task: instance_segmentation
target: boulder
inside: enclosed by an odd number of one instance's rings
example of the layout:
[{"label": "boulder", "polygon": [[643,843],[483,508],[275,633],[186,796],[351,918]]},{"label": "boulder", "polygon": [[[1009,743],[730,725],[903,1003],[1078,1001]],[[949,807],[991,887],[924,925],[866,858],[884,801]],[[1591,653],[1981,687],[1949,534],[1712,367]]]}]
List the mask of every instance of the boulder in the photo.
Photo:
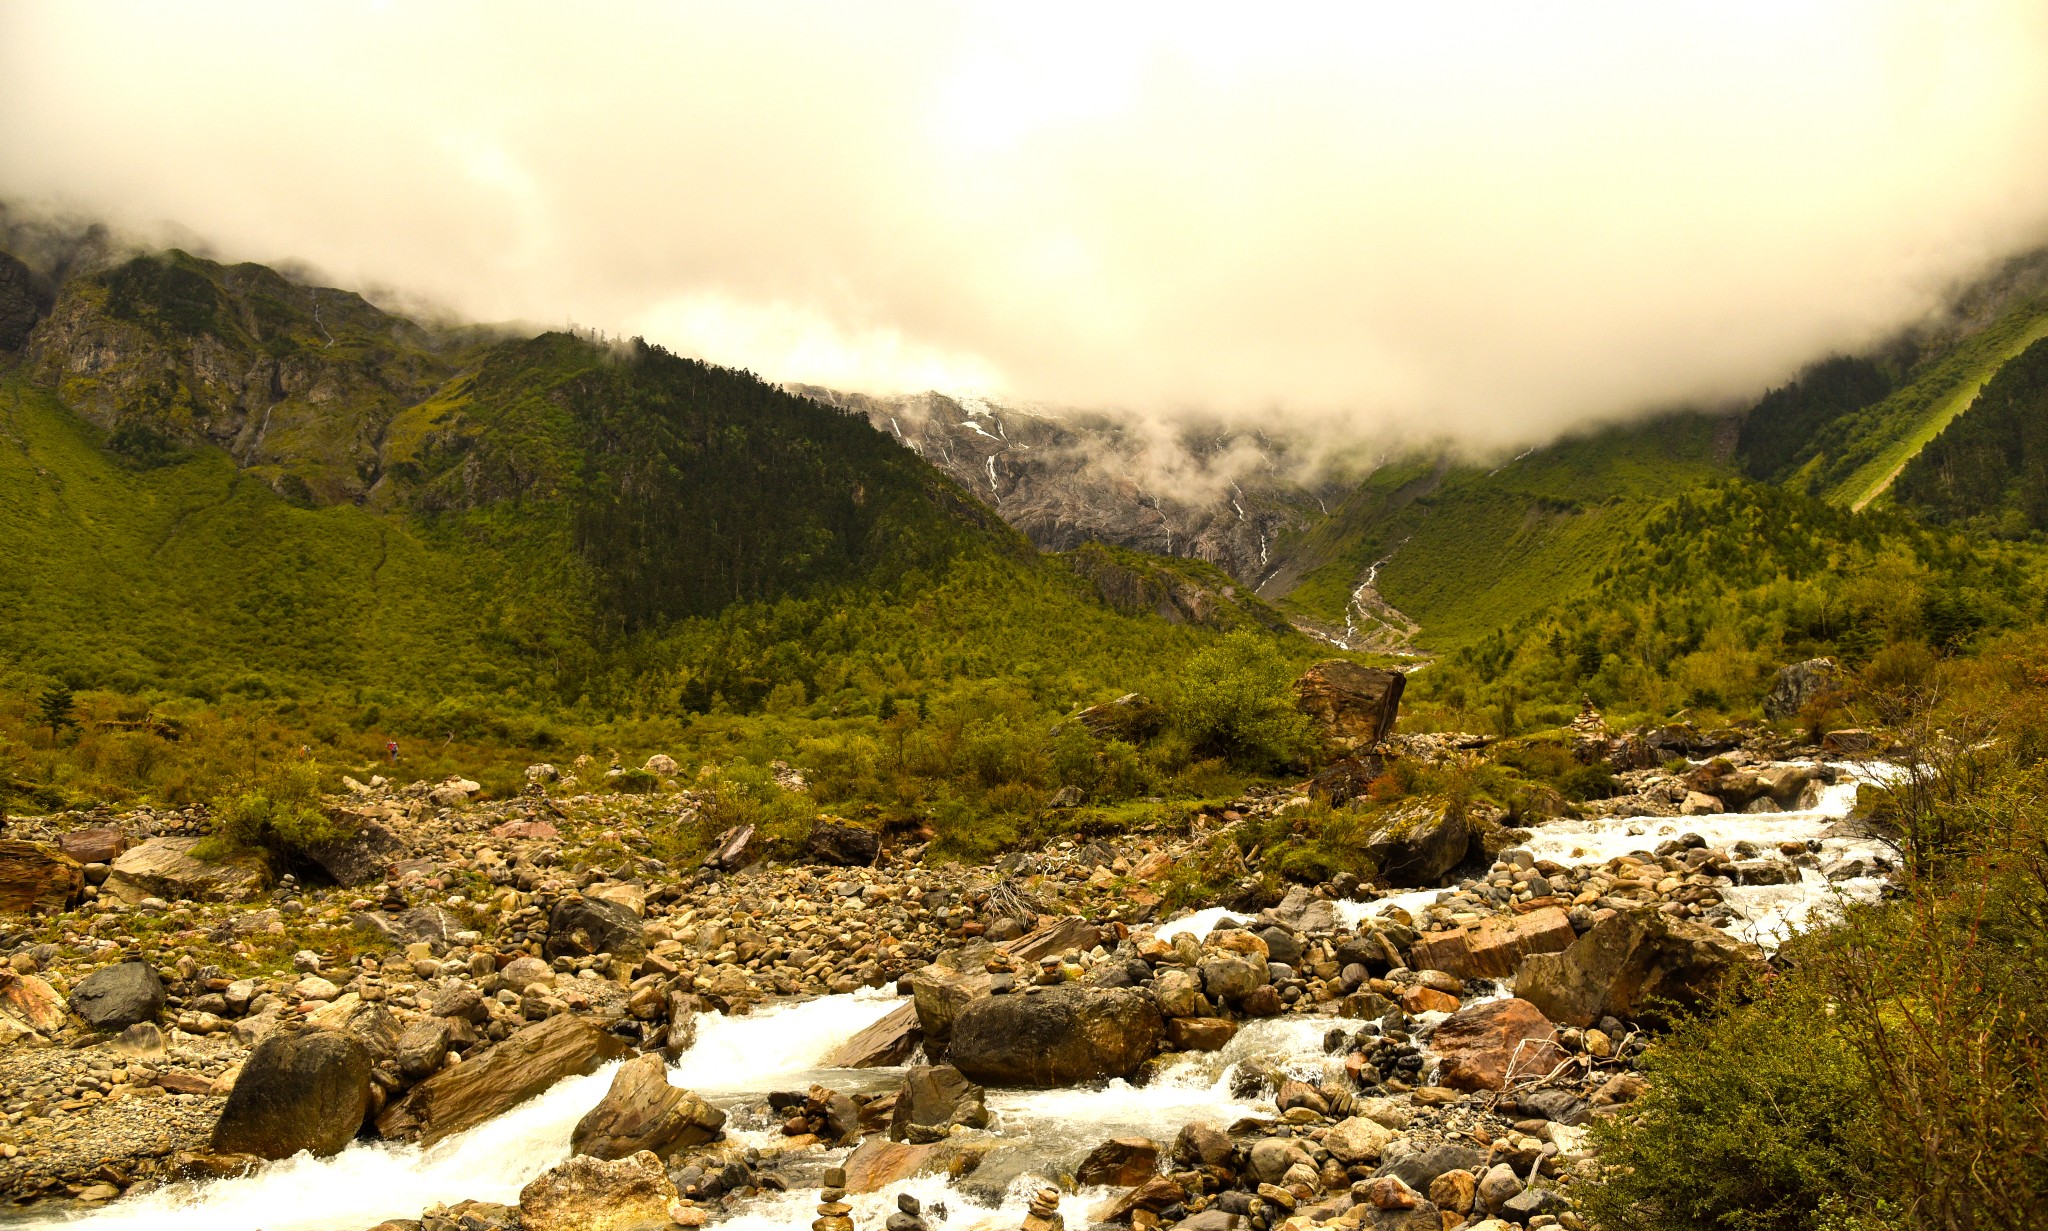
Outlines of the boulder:
[{"label": "boulder", "polygon": [[1097,1146],[1084,1158],[1075,1171],[1075,1183],[1085,1186],[1110,1186],[1130,1188],[1144,1184],[1156,1174],[1161,1150],[1160,1144],[1147,1137],[1115,1137]]},{"label": "boulder", "polygon": [[657,753],[650,756],[643,766],[644,772],[666,777],[673,776],[679,772],[679,766],[673,758],[663,753]]},{"label": "boulder", "polygon": [[1311,667],[1293,683],[1297,707],[1308,716],[1327,746],[1347,750],[1362,750],[1377,744],[1393,732],[1406,677],[1399,671],[1363,667],[1346,660],[1327,660]]},{"label": "boulder", "polygon": [[395,1059],[401,1075],[415,1081],[430,1076],[443,1065],[450,1045],[451,1028],[446,1018],[426,1017],[407,1024],[398,1038]]},{"label": "boulder", "polygon": [[1376,754],[1362,753],[1337,760],[1310,779],[1307,790],[1311,798],[1335,808],[1365,795],[1370,784],[1385,773],[1385,759]]},{"label": "boulder", "polygon": [[388,1107],[377,1119],[378,1134],[391,1140],[417,1140],[426,1145],[484,1122],[541,1093],[563,1078],[587,1074],[628,1050],[627,1043],[587,1018],[563,1013],[518,1030],[500,1044],[458,1066],[444,1069],[413,1088],[405,1097]]},{"label": "boulder", "polygon": [[350,836],[307,846],[304,850],[307,856],[341,886],[355,886],[385,879],[391,862],[404,857],[403,843],[377,820],[343,809],[329,809],[329,816],[342,821]]},{"label": "boulder", "polygon": [[45,980],[33,974],[19,974],[0,968],[0,1012],[20,1023],[28,1029],[46,1035],[54,1035],[66,1025],[65,1002]]},{"label": "boulder", "polygon": [[1396,1176],[1417,1192],[1427,1192],[1440,1176],[1455,1169],[1475,1173],[1485,1170],[1488,1155],[1470,1147],[1450,1144],[1433,1144],[1412,1138],[1404,1138],[1388,1144],[1384,1151],[1379,1174]]},{"label": "boulder", "polygon": [[1035,1087],[1060,1086],[1111,1078],[1127,1078],[1158,1049],[1164,1034],[1163,1020],[1153,997],[1139,989],[1085,989],[1071,984],[1018,994],[986,997],[968,1004],[954,1020],[948,1058],[967,1077],[986,1084]]},{"label": "boulder", "polygon": [[1418,800],[1396,809],[1366,838],[1365,849],[1378,872],[1380,883],[1396,887],[1436,887],[1466,857],[1472,838],[1461,809],[1436,801]]},{"label": "boulder", "polygon": [[1567,1057],[1557,1044],[1554,1028],[1535,1005],[1524,999],[1509,998],[1477,1004],[1458,1011],[1439,1025],[1428,1041],[1441,1060],[1440,1084],[1459,1090],[1502,1090],[1513,1080],[1546,1075]]},{"label": "boulder", "polygon": [[0,840],[0,912],[19,914],[46,914],[64,911],[82,892],[84,883],[82,863],[59,848],[39,843],[10,839]]},{"label": "boulder", "polygon": [[664,1231],[671,1226],[669,1209],[680,1196],[661,1159],[648,1151],[620,1159],[604,1160],[579,1154],[530,1181],[520,1192],[519,1210],[521,1231]]},{"label": "boulder", "polygon": [[1464,978],[1503,978],[1514,974],[1526,955],[1561,951],[1576,942],[1577,935],[1564,908],[1544,907],[1519,916],[1491,916],[1476,924],[1440,933],[1426,934],[1412,946],[1410,961],[1414,968],[1439,970]]},{"label": "boulder", "polygon": [[154,838],[125,851],[113,864],[102,891],[131,906],[148,897],[202,901],[245,901],[265,891],[271,882],[270,869],[254,856],[227,862],[211,862],[194,857],[193,850],[202,840],[186,838]]},{"label": "boulder", "polygon": [[1779,669],[1763,704],[1763,712],[1766,719],[1777,720],[1794,717],[1812,700],[1839,687],[1842,681],[1838,666],[1832,659],[1823,657],[1790,664]]},{"label": "boulder", "polygon": [[336,1154],[358,1135],[370,1106],[371,1060],[360,1041],[334,1030],[277,1030],[261,1041],[243,1064],[213,1132],[211,1146],[215,1153],[238,1153],[276,1160],[304,1151],[320,1156]]},{"label": "boulder", "polygon": [[979,1160],[966,1154],[953,1141],[913,1144],[894,1141],[879,1134],[867,1138],[847,1156],[842,1164],[845,1174],[845,1191],[856,1194],[879,1191],[918,1176],[947,1171],[951,1166]]},{"label": "boulder", "polygon": [[103,967],[79,982],[70,998],[70,1007],[96,1030],[117,1032],[137,1023],[155,1021],[167,1003],[165,988],[155,969],[147,961],[136,959]]},{"label": "boulder", "polygon": [[650,1053],[636,1057],[619,1068],[605,1097],[576,1124],[571,1143],[574,1153],[604,1159],[622,1159],[646,1150],[666,1161],[684,1149],[709,1143],[719,1136],[727,1117],[693,1092],[668,1083],[666,1067],[659,1055]]},{"label": "boulder", "polygon": [[823,1064],[829,1068],[862,1068],[895,1066],[908,1058],[921,1040],[917,1007],[912,1003],[899,1006],[846,1040]]},{"label": "boulder", "polygon": [[1398,1133],[1368,1118],[1354,1116],[1344,1119],[1330,1129],[1323,1144],[1334,1157],[1347,1164],[1379,1161],[1386,1146],[1398,1137]]},{"label": "boulder", "polygon": [[1166,716],[1164,708],[1139,693],[1129,693],[1111,701],[1083,709],[1073,717],[1094,737],[1108,739],[1112,738],[1134,743],[1141,742],[1165,727]]},{"label": "boulder", "polygon": [[1237,1023],[1228,1019],[1213,1017],[1174,1017],[1166,1021],[1166,1032],[1169,1048],[1180,1051],[1214,1052],[1219,1050],[1233,1038],[1239,1028]]},{"label": "boulder", "polygon": [[1865,754],[1875,751],[1878,746],[1878,740],[1871,732],[1858,728],[1847,728],[1827,732],[1822,737],[1822,747],[1826,752],[1837,755],[1851,756]]},{"label": "boulder", "polygon": [[57,845],[63,853],[81,864],[100,863],[110,864],[128,849],[129,843],[124,831],[117,827],[105,826],[75,830],[59,835]]},{"label": "boulder", "polygon": [[701,866],[720,871],[736,870],[756,858],[758,853],[754,848],[755,826],[749,824],[730,828],[722,832],[714,842],[710,851],[701,862]]},{"label": "boulder", "polygon": [[561,899],[550,914],[544,952],[547,957],[578,957],[604,954],[627,959],[637,959],[646,953],[642,920],[627,907],[600,898],[578,895]]},{"label": "boulder", "polygon": [[842,867],[871,866],[880,852],[880,838],[874,831],[853,825],[820,818],[813,823],[806,846],[809,857],[821,863]]},{"label": "boulder", "polygon": [[1516,993],[1553,1021],[1577,1027],[1591,1026],[1605,1015],[1627,1020],[1653,1017],[1652,1003],[1662,1001],[1686,1008],[1699,1004],[1731,970],[1762,961],[1760,951],[1711,928],[1650,909],[1620,913],[1594,926],[1565,951],[1525,957],[1516,976]]},{"label": "boulder", "polygon": [[991,1121],[982,1087],[970,1081],[954,1065],[923,1065],[910,1067],[896,1097],[888,1136],[896,1141],[927,1142],[945,1138],[954,1125],[985,1129]]}]

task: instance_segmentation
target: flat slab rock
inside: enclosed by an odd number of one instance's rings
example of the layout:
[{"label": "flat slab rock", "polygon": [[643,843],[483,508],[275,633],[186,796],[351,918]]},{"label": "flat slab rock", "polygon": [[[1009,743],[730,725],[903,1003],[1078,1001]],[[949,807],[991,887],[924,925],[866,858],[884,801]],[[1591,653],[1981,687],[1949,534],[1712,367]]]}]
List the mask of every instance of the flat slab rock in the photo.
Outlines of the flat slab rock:
[{"label": "flat slab rock", "polygon": [[586,1018],[564,1013],[523,1028],[479,1057],[429,1077],[376,1118],[378,1134],[390,1140],[416,1140],[426,1145],[480,1124],[541,1093],[563,1078],[588,1074],[627,1051],[628,1043]]}]

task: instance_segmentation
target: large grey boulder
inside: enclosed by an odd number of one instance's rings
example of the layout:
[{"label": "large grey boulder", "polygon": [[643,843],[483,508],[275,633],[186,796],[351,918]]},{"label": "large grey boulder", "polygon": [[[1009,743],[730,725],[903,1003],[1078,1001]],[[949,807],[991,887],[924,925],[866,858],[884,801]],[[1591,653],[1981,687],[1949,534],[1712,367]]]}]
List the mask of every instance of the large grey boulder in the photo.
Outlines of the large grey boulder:
[{"label": "large grey boulder", "polygon": [[807,841],[807,852],[815,861],[835,866],[871,866],[880,852],[880,838],[874,831],[853,825],[820,819],[814,822]]},{"label": "large grey boulder", "polygon": [[371,1060],[363,1045],[350,1035],[328,1030],[282,1031],[267,1035],[246,1060],[211,1136],[213,1152],[247,1154],[275,1161],[304,1151],[324,1157],[341,1151],[361,1130],[370,1105]]},{"label": "large grey boulder", "polygon": [[970,1079],[988,1085],[1038,1087],[1061,1086],[1111,1078],[1127,1078],[1157,1051],[1164,1035],[1164,1021],[1152,996],[1139,989],[1099,989],[1065,985],[1030,992],[988,997],[968,1003],[954,1020],[947,1059]]},{"label": "large grey boulder", "polygon": [[137,959],[103,967],[80,981],[69,999],[70,1008],[97,1030],[116,1033],[138,1023],[156,1021],[166,1004],[166,991],[159,975],[147,961]]},{"label": "large grey boulder", "polygon": [[571,1142],[574,1153],[604,1159],[625,1159],[645,1149],[666,1160],[684,1149],[705,1144],[719,1137],[727,1116],[692,1091],[668,1083],[666,1066],[659,1055],[649,1052],[621,1065],[605,1097],[575,1125]]},{"label": "large grey boulder", "polygon": [[307,846],[304,853],[340,886],[354,886],[384,879],[392,862],[404,855],[404,844],[377,820],[347,810],[335,809],[329,815],[344,822],[347,836]]}]

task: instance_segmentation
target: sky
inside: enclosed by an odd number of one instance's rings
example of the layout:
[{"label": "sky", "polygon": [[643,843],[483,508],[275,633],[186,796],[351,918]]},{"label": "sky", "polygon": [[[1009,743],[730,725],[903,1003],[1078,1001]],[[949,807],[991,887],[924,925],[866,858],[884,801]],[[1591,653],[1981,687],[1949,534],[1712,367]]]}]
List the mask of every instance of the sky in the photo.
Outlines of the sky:
[{"label": "sky", "polygon": [[882,394],[930,389],[1171,419],[1191,414],[1339,439],[1450,438],[1487,450],[1534,444],[1588,422],[1751,397],[1819,356],[1869,345],[1935,312],[1958,283],[2048,239],[2048,12],[2039,2],[1349,3],[1338,5],[791,3],[659,4],[9,3],[0,6],[0,197],[239,259],[295,262],[392,305],[633,335],[769,377]]}]

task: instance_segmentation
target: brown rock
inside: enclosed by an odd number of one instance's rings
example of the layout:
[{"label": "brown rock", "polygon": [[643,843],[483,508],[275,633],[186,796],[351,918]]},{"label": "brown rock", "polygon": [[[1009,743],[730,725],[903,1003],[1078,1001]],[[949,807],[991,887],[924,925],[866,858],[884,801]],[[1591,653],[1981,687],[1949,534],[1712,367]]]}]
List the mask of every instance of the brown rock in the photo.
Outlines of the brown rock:
[{"label": "brown rock", "polygon": [[670,1225],[669,1209],[679,1196],[660,1159],[650,1152],[642,1152],[623,1159],[606,1161],[578,1154],[527,1184],[521,1191],[519,1207],[522,1231],[660,1231]]},{"label": "brown rock", "polygon": [[915,1002],[900,1006],[846,1040],[825,1062],[825,1068],[864,1068],[893,1066],[908,1058],[922,1038]]},{"label": "brown rock", "polygon": [[387,1109],[377,1119],[378,1134],[390,1140],[416,1140],[427,1145],[492,1118],[547,1089],[563,1078],[590,1073],[627,1050],[627,1044],[586,1018],[564,1013],[521,1029],[481,1056],[433,1075]]},{"label": "brown rock", "polygon": [[1345,660],[1327,660],[1310,667],[1294,684],[1297,707],[1312,720],[1327,745],[1346,750],[1368,748],[1391,734],[1397,718],[1399,703],[1405,684],[1405,676],[1397,671],[1363,667]]},{"label": "brown rock", "polygon": [[1761,961],[1760,951],[1711,928],[1650,909],[1623,912],[1594,926],[1563,952],[1533,955],[1523,960],[1516,977],[1517,994],[1554,1021],[1578,1027],[1590,1026],[1607,1014],[1629,1021],[1652,1013],[1651,1003],[1663,1000],[1686,1008],[1700,1003],[1731,970]]},{"label": "brown rock", "polygon": [[83,890],[82,863],[54,846],[6,838],[0,841],[0,912],[22,914],[42,914],[63,911]]},{"label": "brown rock", "polygon": [[845,1190],[850,1193],[874,1192],[918,1176],[946,1171],[959,1152],[948,1142],[908,1145],[876,1135],[868,1138],[847,1157],[842,1165],[846,1174]]},{"label": "brown rock", "polygon": [[1427,987],[1418,985],[1407,989],[1400,994],[1399,1002],[1405,1011],[1412,1014],[1427,1012],[1456,1012],[1460,1002],[1456,996]]},{"label": "brown rock", "polygon": [[129,847],[128,837],[121,829],[109,826],[80,829],[59,835],[57,843],[63,853],[82,864],[99,863],[111,863]]},{"label": "brown rock", "polygon": [[1493,916],[1471,926],[1423,936],[1413,947],[1410,960],[1414,968],[1442,970],[1463,978],[1503,978],[1515,973],[1522,959],[1530,954],[1556,952],[1570,947],[1578,938],[1564,910],[1548,905],[1517,917]]},{"label": "brown rock", "polygon": [[1476,1190],[1477,1179],[1471,1172],[1461,1169],[1453,1169],[1442,1174],[1430,1183],[1428,1192],[1429,1200],[1443,1210],[1461,1216],[1471,1212]]},{"label": "brown rock", "polygon": [[1228,1019],[1213,1017],[1179,1017],[1166,1020],[1166,1035],[1168,1046],[1175,1050],[1209,1052],[1218,1051],[1232,1039],[1239,1029],[1238,1023]]},{"label": "brown rock", "polygon": [[64,1001],[46,981],[35,975],[17,975],[0,970],[0,1011],[18,1020],[33,1030],[49,1035],[61,1030],[66,1020]]},{"label": "brown rock", "polygon": [[1523,999],[1509,998],[1466,1007],[1443,1022],[1431,1036],[1430,1045],[1441,1058],[1442,1084],[1458,1090],[1502,1090],[1510,1080],[1545,1075],[1566,1057],[1556,1044],[1554,1027],[1534,1005]]},{"label": "brown rock", "polygon": [[572,1135],[573,1152],[602,1159],[623,1159],[647,1150],[666,1161],[682,1149],[709,1143],[719,1136],[726,1118],[725,1113],[709,1105],[695,1093],[668,1083],[665,1064],[657,1054],[643,1054],[620,1067],[605,1097],[579,1121]]},{"label": "brown rock", "polygon": [[1076,1169],[1075,1177],[1077,1184],[1128,1187],[1141,1186],[1155,1175],[1161,1150],[1159,1143],[1143,1137],[1115,1137],[1097,1146],[1087,1155]]},{"label": "brown rock", "polygon": [[947,1057],[965,1075],[984,1084],[1045,1087],[1129,1076],[1157,1050],[1164,1037],[1164,1021],[1153,998],[1141,990],[1085,988],[1070,984],[1027,994],[987,997],[970,1003],[955,1020]]}]

